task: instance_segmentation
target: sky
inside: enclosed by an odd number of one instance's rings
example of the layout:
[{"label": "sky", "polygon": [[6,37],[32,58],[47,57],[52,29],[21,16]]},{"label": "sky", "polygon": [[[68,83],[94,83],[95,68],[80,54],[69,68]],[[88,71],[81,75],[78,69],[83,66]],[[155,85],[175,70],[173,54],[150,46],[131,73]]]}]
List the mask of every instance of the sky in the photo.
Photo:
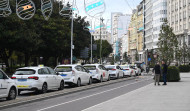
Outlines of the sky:
[{"label": "sky", "polygon": [[[106,9],[103,15],[101,16],[105,19],[111,19],[111,12],[122,12],[124,14],[130,14],[132,13],[132,9],[135,9],[136,7],[142,0],[104,0],[104,1],[106,5]],[[84,0],[76,0],[76,3],[79,10],[79,15],[82,16],[87,16],[87,15],[84,10]],[[98,0],[91,0],[94,1],[100,1]]]}]

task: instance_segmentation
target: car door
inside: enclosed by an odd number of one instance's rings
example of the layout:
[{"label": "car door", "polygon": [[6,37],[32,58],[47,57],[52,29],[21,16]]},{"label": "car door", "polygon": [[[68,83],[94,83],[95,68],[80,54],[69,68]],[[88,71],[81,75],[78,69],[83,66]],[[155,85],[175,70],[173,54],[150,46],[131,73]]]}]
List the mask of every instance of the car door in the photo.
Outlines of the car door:
[{"label": "car door", "polygon": [[119,66],[118,65],[119,76],[122,77],[123,76],[123,72],[121,67]]},{"label": "car door", "polygon": [[108,78],[108,73],[106,68],[102,65],[100,65],[102,73],[104,79],[107,80]]},{"label": "car door", "polygon": [[83,70],[82,72],[82,67],[78,65],[77,67],[76,65],[75,69],[77,70],[77,72],[75,76],[78,78],[76,79],[80,78],[81,80],[81,84],[83,84],[85,79],[84,80]]},{"label": "car door", "polygon": [[52,89],[54,80],[53,75],[52,76],[47,68],[42,68],[42,75],[44,79],[44,82],[47,82],[48,86],[48,89]]},{"label": "car door", "polygon": [[88,71],[83,67],[81,66],[82,71],[82,75],[84,79],[83,79],[85,83],[88,83],[89,81],[90,76],[89,75]]},{"label": "car door", "polygon": [[8,87],[8,83],[6,79],[5,80],[5,76],[7,78],[5,74],[1,71],[0,72],[0,97],[3,97],[8,94],[5,93],[7,93]]},{"label": "car door", "polygon": [[49,67],[48,68],[48,69],[50,73],[51,76],[52,74],[53,78],[53,82],[52,80],[53,87],[57,87],[56,88],[60,86],[61,79],[59,75],[57,75],[53,69]]}]

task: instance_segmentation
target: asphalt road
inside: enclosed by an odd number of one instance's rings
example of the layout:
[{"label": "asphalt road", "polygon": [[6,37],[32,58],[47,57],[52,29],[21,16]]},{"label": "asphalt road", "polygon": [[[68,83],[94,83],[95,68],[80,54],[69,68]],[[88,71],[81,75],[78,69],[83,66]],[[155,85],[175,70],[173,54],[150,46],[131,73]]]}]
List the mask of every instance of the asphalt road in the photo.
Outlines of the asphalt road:
[{"label": "asphalt road", "polygon": [[101,103],[119,96],[123,95],[127,93],[135,90],[145,86],[153,82],[152,77],[150,76],[142,76],[144,77],[140,77],[137,79],[129,80],[117,83],[104,86],[79,92],[66,95],[58,97],[30,103],[18,106],[13,106],[15,107],[7,108],[0,111],[80,111],[93,106],[97,104]]}]

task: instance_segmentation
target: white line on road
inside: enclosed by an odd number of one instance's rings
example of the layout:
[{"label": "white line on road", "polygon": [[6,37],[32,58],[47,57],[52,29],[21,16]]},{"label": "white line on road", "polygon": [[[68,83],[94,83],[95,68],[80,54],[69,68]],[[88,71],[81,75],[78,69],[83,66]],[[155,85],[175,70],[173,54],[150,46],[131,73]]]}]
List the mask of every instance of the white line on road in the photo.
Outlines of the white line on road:
[{"label": "white line on road", "polygon": [[[134,84],[144,81],[150,80],[150,78],[145,80],[144,80],[132,83],[125,85],[115,88],[111,89],[98,93],[97,93],[87,96],[80,98],[70,101],[62,103],[48,107],[42,109],[36,110],[38,111],[42,111],[53,108],[59,106],[63,105],[77,101],[88,98],[94,96],[102,94],[108,92],[121,88]],[[151,77],[151,79],[152,79],[152,78]]]},{"label": "white line on road", "polygon": [[[124,95],[121,95],[112,99],[106,101],[95,105],[90,107],[83,110],[81,111],[89,111],[89,110],[98,106],[109,102],[121,97],[125,95],[126,95],[126,94],[122,94]],[[143,89],[153,84],[154,83],[147,85],[143,87],[141,87],[132,91],[128,92],[127,94],[134,94],[135,93],[139,90]]]}]

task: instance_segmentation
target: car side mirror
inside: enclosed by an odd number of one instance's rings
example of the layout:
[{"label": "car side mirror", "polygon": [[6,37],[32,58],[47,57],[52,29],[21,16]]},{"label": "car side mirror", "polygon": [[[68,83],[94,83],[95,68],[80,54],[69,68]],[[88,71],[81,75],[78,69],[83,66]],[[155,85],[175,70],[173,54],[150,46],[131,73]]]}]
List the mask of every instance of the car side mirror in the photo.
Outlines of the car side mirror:
[{"label": "car side mirror", "polygon": [[59,72],[56,72],[56,75],[59,75]]}]

